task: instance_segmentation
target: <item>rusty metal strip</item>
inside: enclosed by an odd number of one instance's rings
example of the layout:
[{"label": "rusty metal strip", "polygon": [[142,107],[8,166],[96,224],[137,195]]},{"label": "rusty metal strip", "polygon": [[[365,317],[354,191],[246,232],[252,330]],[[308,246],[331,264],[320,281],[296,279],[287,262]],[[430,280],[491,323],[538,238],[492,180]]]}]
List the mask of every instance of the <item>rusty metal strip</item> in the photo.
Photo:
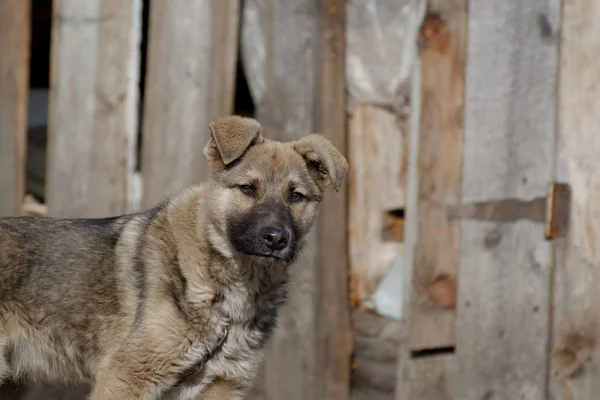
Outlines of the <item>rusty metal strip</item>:
[{"label": "rusty metal strip", "polygon": [[545,238],[550,240],[559,237],[563,237],[568,233],[570,212],[571,192],[568,184],[553,182],[550,187],[547,199],[545,229]]},{"label": "rusty metal strip", "polygon": [[445,206],[448,219],[463,219],[505,222],[515,222],[519,220],[529,220],[535,222],[544,223],[544,237],[549,240],[566,235],[568,227],[570,204],[570,189],[568,184],[551,182],[547,196],[538,197],[531,200],[509,199],[479,202],[468,204]]}]

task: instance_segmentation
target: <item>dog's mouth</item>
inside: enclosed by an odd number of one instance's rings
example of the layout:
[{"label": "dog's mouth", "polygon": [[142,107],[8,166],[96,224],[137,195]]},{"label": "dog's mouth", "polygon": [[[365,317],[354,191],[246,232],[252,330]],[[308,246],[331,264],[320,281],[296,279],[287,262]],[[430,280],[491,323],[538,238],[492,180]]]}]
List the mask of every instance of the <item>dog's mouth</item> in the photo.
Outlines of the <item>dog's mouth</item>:
[{"label": "dog's mouth", "polygon": [[277,261],[287,263],[292,262],[293,260],[292,252],[286,252],[282,253],[278,252],[244,252],[245,255],[251,256],[255,257],[259,259],[266,260]]},{"label": "dog's mouth", "polygon": [[276,263],[290,263],[294,261],[295,248],[296,248],[295,244],[283,250],[272,250],[259,245],[251,245],[247,242],[242,244],[240,241],[232,241],[233,246],[237,251],[245,256],[250,257],[259,262]]}]

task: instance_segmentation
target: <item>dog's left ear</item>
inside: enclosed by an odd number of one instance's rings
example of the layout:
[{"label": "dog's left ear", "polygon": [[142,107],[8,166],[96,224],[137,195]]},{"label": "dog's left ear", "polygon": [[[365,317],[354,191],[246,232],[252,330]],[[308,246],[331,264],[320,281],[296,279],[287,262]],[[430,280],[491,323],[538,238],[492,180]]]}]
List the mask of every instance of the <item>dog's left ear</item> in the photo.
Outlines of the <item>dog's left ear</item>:
[{"label": "dog's left ear", "polygon": [[320,134],[311,134],[293,143],[293,148],[304,157],[311,174],[322,188],[326,187],[330,182],[335,190],[338,191],[348,171],[348,163],[346,159],[336,147],[326,138]]},{"label": "dog's left ear", "polygon": [[254,119],[240,116],[227,116],[211,122],[209,125],[210,135],[208,142],[204,149],[204,154],[213,165],[213,167],[220,165],[223,168],[239,158],[251,145],[258,144],[263,142],[262,127],[259,122]]}]

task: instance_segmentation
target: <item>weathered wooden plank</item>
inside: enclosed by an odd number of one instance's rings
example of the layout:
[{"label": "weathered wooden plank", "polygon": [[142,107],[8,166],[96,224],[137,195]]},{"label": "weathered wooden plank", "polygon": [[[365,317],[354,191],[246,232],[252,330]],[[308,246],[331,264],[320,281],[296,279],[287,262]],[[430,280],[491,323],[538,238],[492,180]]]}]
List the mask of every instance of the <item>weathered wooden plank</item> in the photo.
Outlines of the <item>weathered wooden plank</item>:
[{"label": "weathered wooden plank", "polygon": [[144,103],[141,170],[143,183],[143,206],[148,207],[188,185],[198,183],[208,177],[208,162],[201,153],[208,138],[208,123],[215,118],[232,113],[233,107],[237,52],[237,34],[239,14],[239,0],[216,1],[212,0],[195,1],[191,0],[176,1],[157,0],[151,2],[149,30],[148,59]]},{"label": "weathered wooden plank", "polygon": [[351,395],[354,400],[367,399],[370,394],[381,399],[393,399],[395,391],[398,348],[401,338],[402,325],[400,320],[382,317],[371,312],[360,310],[352,310],[352,323],[354,343],[352,374],[352,388]]},{"label": "weathered wooden plank", "polygon": [[[317,351],[323,371],[320,383],[323,387],[322,398],[334,400],[348,400],[350,391],[350,376],[352,345],[352,340],[349,308],[347,212],[348,208],[347,184],[343,184],[336,193],[330,193],[323,198],[320,211],[321,218],[318,225],[319,246],[317,271],[321,273],[319,280],[322,288],[319,311],[320,320],[317,326],[319,330],[318,347]],[[317,112],[317,130],[323,133],[345,155],[347,147],[346,116],[346,84],[345,75],[340,72],[345,70],[345,0],[328,0],[321,2],[320,13],[320,89],[319,108]]]},{"label": "weathered wooden plank", "polygon": [[208,125],[210,121],[210,75],[212,42],[211,37],[211,0],[198,1],[186,0],[174,2],[163,0],[151,1],[150,7],[146,80],[144,100],[141,166],[143,189],[142,207],[146,208],[190,184],[198,183],[208,177],[208,164],[201,152],[208,138]]},{"label": "weathered wooden plank", "polygon": [[133,174],[137,128],[138,83],[139,71],[139,43],[141,36],[141,0],[125,2],[117,0],[62,0],[54,2],[53,11],[48,137],[46,199],[49,214],[56,216],[109,216],[129,211],[128,190]]},{"label": "weathered wooden plank", "polygon": [[399,334],[399,348],[397,360],[397,369],[395,393],[395,400],[457,400],[456,394],[456,356],[452,354],[444,354],[430,355],[425,358],[414,358],[409,346],[410,321],[414,309],[411,302],[414,269],[417,252],[417,241],[419,237],[419,206],[420,202],[419,193],[419,151],[422,117],[422,97],[425,93],[422,89],[421,76],[423,72],[420,57],[417,57],[413,70],[413,75],[411,79],[411,110],[406,193],[405,251],[404,290],[406,300],[403,305],[402,330]]},{"label": "weathered wooden plank", "polygon": [[[266,136],[284,141],[295,140],[317,129],[317,119],[315,103],[321,94],[317,85],[319,62],[319,25],[320,1],[292,1],[266,0],[264,4],[265,22],[264,29],[266,41],[265,96],[257,110],[257,117],[263,125]],[[317,327],[320,321],[319,306],[321,270],[318,241],[319,229],[313,229],[307,240],[307,251],[293,269],[288,302],[280,313],[276,330],[269,343],[262,378],[258,382],[252,398],[271,399],[322,399],[322,365],[317,355],[318,343],[320,336]]]},{"label": "weathered wooden plank", "polygon": [[405,202],[404,197],[406,174],[407,121],[391,112],[380,107],[368,104],[361,104],[354,107],[348,123],[348,155],[350,166],[348,184],[349,189],[348,210],[349,245],[351,280],[351,302],[356,307],[367,307],[368,303],[381,280],[389,270],[392,263],[402,250],[402,243],[384,240],[382,233],[386,223],[385,212],[392,210],[404,209]]},{"label": "weathered wooden plank", "polygon": [[600,4],[592,0],[563,0],[560,36],[560,66],[558,83],[558,146],[559,162],[557,170],[557,179],[562,182],[568,182],[571,187],[570,225],[568,237],[556,240],[555,273],[554,282],[553,335],[550,382],[550,399],[589,400],[598,398],[600,391],[600,321],[598,312],[600,276],[600,208],[600,140],[597,133],[600,128],[600,67],[593,56],[600,53]]},{"label": "weathered wooden plank", "polygon": [[418,350],[455,346],[456,291],[460,246],[460,221],[447,219],[444,207],[446,202],[461,203],[462,173],[465,63],[467,36],[467,0],[430,0],[427,5],[427,13],[420,30],[421,84],[422,94],[418,156],[418,234],[413,276],[412,307],[410,327],[410,349]]},{"label": "weathered wooden plank", "polygon": [[[463,398],[456,395],[457,389],[456,385],[457,361],[455,354],[440,354],[428,356],[421,358],[411,359],[408,352],[403,352],[398,361],[399,365],[399,372],[396,389],[396,400],[458,400]],[[492,398],[481,397],[477,400],[487,400]]]},{"label": "weathered wooden plank", "polygon": [[211,67],[210,112],[209,118],[213,120],[233,113],[236,81],[240,12],[240,0],[213,0],[211,4],[212,8],[211,32],[212,38]]},{"label": "weathered wooden plank", "polygon": [[30,43],[30,14],[31,4],[30,0],[3,2],[0,6],[0,194],[0,215],[20,215],[25,191],[27,127],[27,106],[29,75]]},{"label": "weathered wooden plank", "polygon": [[[545,195],[552,176],[554,156],[555,83],[558,49],[554,32],[559,11],[559,0],[533,0],[526,2],[500,2],[493,0],[479,0],[470,2],[464,145],[462,203],[508,199],[526,200]],[[497,222],[463,220],[461,224],[461,253],[456,332],[458,365],[457,399],[546,399],[546,390],[550,289],[552,259],[550,244],[544,240],[544,224],[527,220]]]}]

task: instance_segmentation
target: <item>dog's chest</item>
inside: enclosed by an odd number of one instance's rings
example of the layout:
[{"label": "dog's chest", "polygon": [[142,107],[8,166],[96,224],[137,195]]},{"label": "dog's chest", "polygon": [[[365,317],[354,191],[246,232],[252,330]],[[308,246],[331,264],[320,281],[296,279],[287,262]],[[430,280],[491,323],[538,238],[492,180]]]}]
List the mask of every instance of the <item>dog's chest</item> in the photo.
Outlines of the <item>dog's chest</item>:
[{"label": "dog's chest", "polygon": [[255,301],[256,297],[250,296],[240,291],[234,291],[224,294],[217,314],[222,316],[218,324],[227,327],[227,333],[207,358],[199,362],[183,374],[184,380],[187,384],[204,386],[217,377],[240,380],[252,380],[263,358],[262,349],[275,323],[276,312],[274,304]]}]

